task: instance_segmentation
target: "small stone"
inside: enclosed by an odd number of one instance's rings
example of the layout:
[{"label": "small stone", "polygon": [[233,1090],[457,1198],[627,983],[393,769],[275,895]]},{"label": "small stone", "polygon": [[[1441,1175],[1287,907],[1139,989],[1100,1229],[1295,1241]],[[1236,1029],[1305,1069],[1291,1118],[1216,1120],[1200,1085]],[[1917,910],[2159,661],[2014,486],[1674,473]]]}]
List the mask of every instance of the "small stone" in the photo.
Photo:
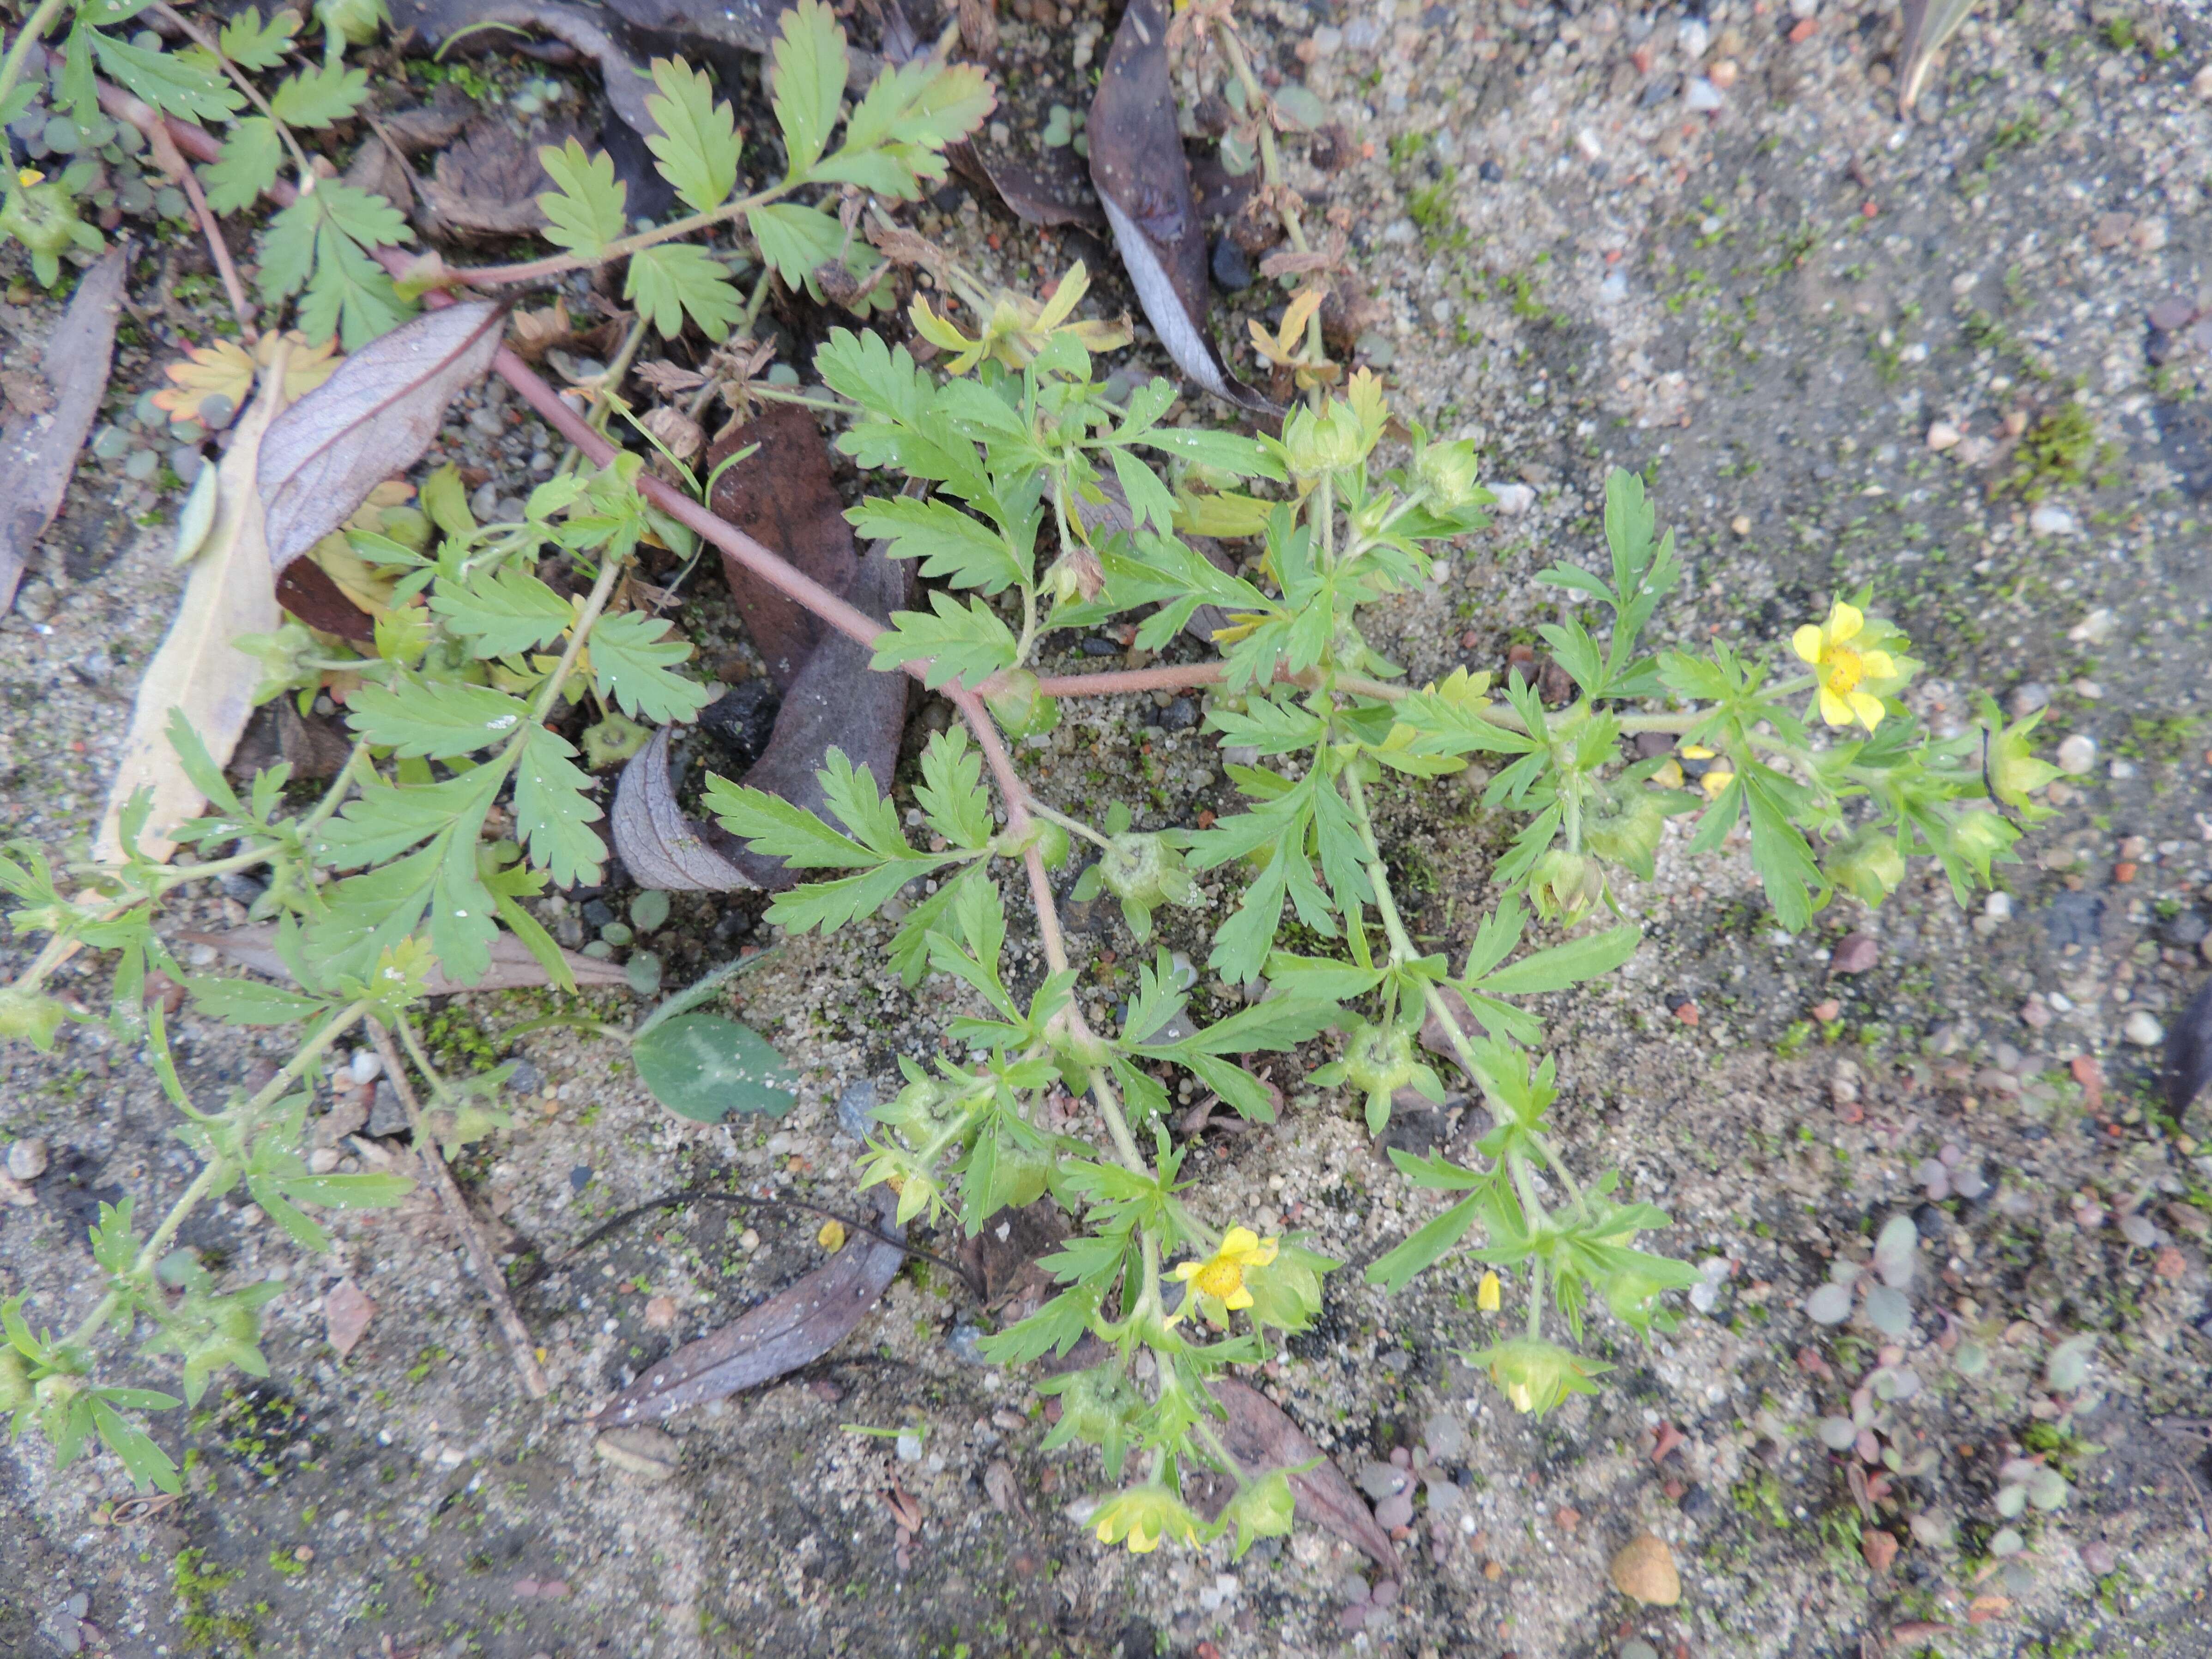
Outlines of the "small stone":
[{"label": "small stone", "polygon": [[1836,947],[1829,964],[1831,975],[1851,975],[1865,972],[1875,966],[1881,959],[1880,944],[1874,937],[1863,933],[1856,932],[1846,936]]},{"label": "small stone", "polygon": [[2069,509],[2053,503],[2045,502],[2035,507],[2030,514],[2029,527],[2032,533],[2043,538],[2073,534],[2079,526],[2075,517]]},{"label": "small stone", "polygon": [[2062,771],[2070,775],[2084,775],[2094,769],[2097,757],[2097,745],[2094,738],[2082,733],[2074,733],[2061,741],[2057,752],[2057,763]]},{"label": "small stone", "polygon": [[1691,76],[1686,82],[1683,94],[1685,106],[1690,112],[1698,113],[1717,112],[1724,106],[1725,100],[1721,91],[1711,79],[1702,76]]},{"label": "small stone", "polygon": [[2197,72],[2191,82],[2191,89],[2199,99],[2212,103],[2212,64],[2208,64]]},{"label": "small stone", "polygon": [[6,1158],[7,1172],[16,1181],[25,1182],[35,1181],[45,1173],[49,1164],[49,1149],[46,1141],[39,1138],[27,1138],[14,1141],[9,1147]]},{"label": "small stone", "polygon": [[905,1431],[897,1435],[895,1443],[895,1455],[900,1462],[908,1463],[920,1462],[923,1455],[922,1439],[920,1434],[913,1431]]},{"label": "small stone", "polygon": [[2148,1012],[2138,1010],[2129,1016],[2123,1027],[2123,1035],[2129,1042],[2147,1048],[2156,1048],[2164,1039],[2164,1030],[2159,1020]]},{"label": "small stone", "polygon": [[2089,611],[2069,630],[2068,637],[2072,642],[2098,646],[2105,644],[2112,637],[2117,623],[2116,613],[2108,607],[2098,607]]},{"label": "small stone", "polygon": [[1709,72],[1708,77],[1713,86],[1724,93],[1735,84],[1741,75],[1741,66],[1735,58],[1723,58],[1716,63]]},{"label": "small stone", "polygon": [[2015,719],[2022,719],[2047,706],[2051,697],[2051,687],[2039,682],[2027,682],[2014,689],[2008,699],[2008,712]]},{"label": "small stone", "polygon": [[1618,1659],[1660,1659],[1658,1650],[1649,1643],[1639,1638],[1632,1638],[1622,1645],[1618,1651]]},{"label": "small stone", "polygon": [[1730,528],[1732,532],[1740,538],[1747,538],[1752,533],[1753,521],[1748,514],[1739,514],[1730,521]]},{"label": "small stone", "polygon": [[1455,1462],[1465,1449],[1467,1442],[1465,1428],[1458,1418],[1449,1411],[1439,1410],[1430,1416],[1423,1425],[1422,1437],[1431,1463],[1447,1463]]},{"label": "small stone", "polygon": [[653,1297],[647,1300],[643,1311],[643,1320],[647,1328],[656,1330],[673,1329],[678,1316],[678,1310],[672,1298],[664,1294]]},{"label": "small stone", "polygon": [[1680,1601],[1680,1580],[1670,1550],[1664,1541],[1647,1533],[1632,1540],[1614,1556],[1609,1567],[1612,1582],[1621,1593],[1644,1605],[1672,1607]]},{"label": "small stone", "polygon": [[872,1079],[861,1079],[846,1086],[840,1094],[836,1109],[838,1125],[842,1132],[856,1140],[866,1141],[873,1130],[874,1121],[872,1115],[878,1102],[878,1086]]},{"label": "small stone", "polygon": [[2169,234],[2166,221],[2163,217],[2148,216],[2136,222],[2129,233],[2128,240],[2140,253],[2153,253],[2163,250],[2167,245]]},{"label": "small stone", "polygon": [[1217,240],[1212,250],[1211,267],[1214,281],[1226,292],[1240,292],[1252,285],[1253,272],[1249,259],[1231,236],[1224,235]]},{"label": "small stone", "polygon": [[1950,422],[1939,421],[1932,423],[1927,432],[1925,440],[1928,449],[1939,453],[1951,449],[1958,445],[1964,435],[1957,427]]},{"label": "small stone", "polygon": [[1534,504],[1535,492],[1528,484],[1519,483],[1510,483],[1492,487],[1498,513],[1503,517],[1517,517],[1528,512]]},{"label": "small stone", "polygon": [[650,1427],[628,1427],[611,1430],[597,1437],[593,1449],[600,1457],[624,1471],[655,1483],[664,1483],[675,1478],[680,1468],[681,1443],[663,1431]]},{"label": "small stone", "polygon": [[1379,1502],[1407,1488],[1410,1483],[1410,1475],[1392,1463],[1370,1461],[1362,1464],[1358,1477],[1359,1486],[1371,1501]]},{"label": "small stone", "polygon": [[356,1086],[364,1085],[374,1080],[382,1071],[381,1058],[374,1048],[356,1050],[349,1063],[349,1073]]}]

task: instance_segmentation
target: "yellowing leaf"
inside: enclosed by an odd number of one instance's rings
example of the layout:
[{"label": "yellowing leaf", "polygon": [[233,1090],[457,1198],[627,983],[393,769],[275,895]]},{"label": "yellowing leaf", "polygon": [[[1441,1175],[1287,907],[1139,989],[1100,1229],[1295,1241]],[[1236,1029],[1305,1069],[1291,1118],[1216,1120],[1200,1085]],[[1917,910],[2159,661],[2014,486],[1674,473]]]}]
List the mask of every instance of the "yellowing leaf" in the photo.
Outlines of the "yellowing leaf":
[{"label": "yellowing leaf", "polygon": [[1274,504],[1248,495],[1229,492],[1216,493],[1183,492],[1177,495],[1177,508],[1173,520],[1174,527],[1181,532],[1227,538],[1249,538],[1264,532]]},{"label": "yellowing leaf", "polygon": [[281,336],[264,333],[253,356],[232,341],[188,349],[185,362],[166,365],[164,371],[173,385],[154,394],[152,402],[175,419],[197,419],[204,399],[217,394],[228,400],[234,409],[244,405],[252,392],[257,367],[270,367],[279,339],[290,344],[285,378],[285,402],[292,403],[322,385],[340,364],[335,337],[315,346],[296,330]]},{"label": "yellowing leaf", "polygon": [[377,576],[374,567],[355,552],[342,532],[335,532],[314,544],[307,556],[322,568],[349,601],[373,618],[382,618],[390,611],[396,578]]}]

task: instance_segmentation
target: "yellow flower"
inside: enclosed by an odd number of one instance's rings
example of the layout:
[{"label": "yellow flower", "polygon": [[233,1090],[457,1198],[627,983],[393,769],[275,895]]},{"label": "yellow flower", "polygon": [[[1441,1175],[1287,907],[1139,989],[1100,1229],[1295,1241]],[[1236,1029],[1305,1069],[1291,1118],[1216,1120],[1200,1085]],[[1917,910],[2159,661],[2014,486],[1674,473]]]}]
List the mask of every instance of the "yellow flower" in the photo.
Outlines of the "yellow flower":
[{"label": "yellow flower", "polygon": [[1863,681],[1885,679],[1897,673],[1896,664],[1886,651],[1856,649],[1846,643],[1858,635],[1865,624],[1863,613],[1857,609],[1838,599],[1825,623],[1802,625],[1793,635],[1792,647],[1797,656],[1814,667],[1819,685],[1818,702],[1822,718],[1831,726],[1845,726],[1857,721],[1871,731],[1877,728],[1886,713],[1881,700],[1861,688]]},{"label": "yellow flower", "polygon": [[1702,775],[1698,782],[1709,799],[1717,800],[1734,781],[1734,772],[1726,766],[1711,768]]},{"label": "yellow flower", "polygon": [[1500,1310],[1502,1299],[1501,1281],[1496,1271],[1486,1271],[1479,1284],[1477,1297],[1477,1307],[1482,1312],[1495,1312]]},{"label": "yellow flower", "polygon": [[44,182],[46,175],[36,168],[27,167],[20,169],[16,177],[20,186],[27,189]]},{"label": "yellow flower", "polygon": [[1204,1261],[1184,1261],[1175,1269],[1175,1278],[1188,1283],[1195,1295],[1219,1301],[1229,1310],[1252,1307],[1254,1299],[1243,1279],[1247,1267],[1267,1266],[1276,1259],[1279,1246],[1279,1239],[1261,1240],[1248,1227],[1231,1227],[1212,1257]]},{"label": "yellow flower", "polygon": [[1194,1547],[1200,1541],[1198,1520],[1173,1493],[1155,1484],[1120,1492],[1104,1503],[1091,1516],[1097,1540],[1108,1544],[1125,1541],[1132,1553],[1143,1553],[1153,1552],[1167,1535]]}]

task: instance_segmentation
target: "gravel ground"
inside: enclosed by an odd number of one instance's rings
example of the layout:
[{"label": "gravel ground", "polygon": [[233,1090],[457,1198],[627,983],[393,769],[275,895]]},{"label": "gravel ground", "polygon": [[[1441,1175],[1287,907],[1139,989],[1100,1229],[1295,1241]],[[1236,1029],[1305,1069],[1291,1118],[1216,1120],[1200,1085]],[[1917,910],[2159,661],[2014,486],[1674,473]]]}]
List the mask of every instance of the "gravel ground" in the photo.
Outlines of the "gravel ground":
[{"label": "gravel ground", "polygon": [[[2204,977],[2212,911],[2212,425],[2188,315],[2212,304],[2212,26],[2182,9],[2006,3],[1965,26],[1912,126],[1894,118],[1887,9],[1714,0],[1697,20],[1675,9],[1255,5],[1247,16],[1261,60],[1305,80],[1345,129],[1341,172],[1294,167],[1376,298],[1360,344],[1429,426],[1480,441],[1502,510],[1440,583],[1388,609],[1377,640],[1418,676],[1499,666],[1554,610],[1534,571],[1595,550],[1605,471],[1643,469],[1691,572],[1654,633],[1771,651],[1834,593],[1869,582],[1930,665],[1915,696],[1939,726],[1986,690],[2069,741],[2069,775],[2002,893],[1962,912],[1939,878],[1915,878],[1877,915],[1841,899],[1799,937],[1778,933],[1741,854],[1692,863],[1670,839],[1654,880],[1626,896],[1648,939],[1624,975],[1547,1008],[1571,1158],[1675,1215],[1662,1246],[1708,1268],[1679,1329],[1647,1347],[1605,1336],[1607,1388],[1534,1424],[1455,1357],[1485,1338],[1471,1262],[1449,1261],[1394,1300],[1338,1274],[1326,1317],[1263,1381],[1321,1445],[1387,1492],[1392,1450],[1431,1462],[1395,1597],[1353,1551],[1316,1531],[1245,1558],[1103,1555],[1064,1512],[1096,1483],[1095,1461],[1041,1454],[1036,1379],[969,1362],[978,1310],[944,1271],[912,1265],[858,1334],[804,1374],[606,1448],[580,1419],[627,1375],[818,1263],[814,1221],[702,1208],[650,1218],[521,1294],[556,1393],[529,1405],[433,1204],[345,1224],[336,1257],[307,1261],[228,1202],[185,1235],[235,1281],[289,1275],[270,1316],[276,1379],[232,1389],[168,1432],[194,1459],[184,1502],[143,1505],[111,1458],[60,1470],[30,1441],[0,1461],[0,1654],[582,1655],[1517,1655],[2212,1654],[2207,1412],[2212,1157],[2158,1108],[2150,1042]],[[699,1127],[653,1105],[607,1045],[552,1030],[524,1040],[514,1128],[462,1159],[462,1177],[517,1250],[556,1256],[598,1218],[699,1178],[842,1204],[857,1153],[836,1103],[934,1044],[950,1009],[898,989],[874,922],[834,943],[783,941],[732,999],[805,1074],[800,1105],[776,1125]],[[137,674],[175,604],[160,497],[119,459],[88,464],[1,640],[0,823],[54,848],[89,831]],[[83,1225],[101,1200],[173,1192],[191,1170],[144,1068],[82,1027],[50,1058],[10,1053],[0,1138],[49,1143],[32,1205],[0,1210],[0,1286],[60,1325],[90,1297]],[[1280,1125],[1206,1137],[1208,1211],[1298,1229],[1361,1265],[1425,1217],[1340,1094],[1305,1089],[1286,1063]],[[1163,823],[1223,804],[1218,753],[1182,706],[1122,699],[1074,710],[1036,757],[1047,796],[1083,808],[1135,787]],[[1391,797],[1385,832],[1421,933],[1462,949],[1510,829],[1451,783]],[[1922,1240],[1905,1334],[1810,1322],[1804,1297],[1900,1215]],[[1008,277],[1086,256],[1119,306],[1110,253],[946,195],[929,227]],[[682,899],[653,943],[676,983],[770,937],[753,905]],[[519,495],[543,436],[499,406],[458,410],[447,448]],[[2020,1554],[1992,1559],[2003,1466],[2028,1449],[2070,1477],[2063,1508],[2027,1512]],[[495,1035],[550,1005],[521,994],[453,1006],[434,1038],[456,1060],[508,1052]],[[1607,1583],[1611,1556],[1644,1530],[1671,1547],[1681,1604],[1640,1610]],[[218,1088],[282,1049],[183,1018],[187,1081]],[[1132,941],[1107,916],[1074,918],[1097,1001],[1125,994]],[[348,1279],[377,1304],[367,1338],[343,1364],[326,1342],[323,1296]],[[126,334],[114,386],[125,410],[173,353],[155,322]],[[747,648],[723,599],[685,614],[707,662],[738,673]],[[1095,5],[1073,27],[1002,19],[1012,62],[1097,36]],[[19,284],[1,312],[12,368],[33,355],[52,310]],[[1858,1444],[1832,1452],[1816,1428],[1878,1384]],[[569,896],[573,936],[623,911],[621,889]],[[241,917],[220,894],[177,908],[179,928]],[[910,1550],[895,1544],[894,1488],[924,1516]],[[400,1139],[341,1150],[406,1167]],[[2094,1335],[2087,1379],[2051,1381]],[[1224,333],[1261,301],[1224,295]]]}]

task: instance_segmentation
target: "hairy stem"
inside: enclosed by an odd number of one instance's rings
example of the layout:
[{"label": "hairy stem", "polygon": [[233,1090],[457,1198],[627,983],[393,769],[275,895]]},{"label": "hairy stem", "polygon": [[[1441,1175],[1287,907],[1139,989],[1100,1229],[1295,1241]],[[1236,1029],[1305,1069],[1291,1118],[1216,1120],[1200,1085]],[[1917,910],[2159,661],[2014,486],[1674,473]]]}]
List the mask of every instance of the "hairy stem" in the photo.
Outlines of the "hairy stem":
[{"label": "hairy stem", "polygon": [[741,217],[752,209],[781,199],[796,187],[796,182],[788,180],[768,189],[727,203],[720,207],[606,243],[590,254],[574,252],[509,264],[464,269],[454,272],[461,280],[477,287],[497,287],[538,281],[578,270],[598,269],[648,247],[686,236]]},{"label": "hairy stem", "polygon": [[[349,1005],[317,1030],[268,1083],[230,1114],[245,1126],[241,1139],[250,1143],[262,1113],[283,1097],[342,1034],[362,1018],[371,1005],[364,1000]],[[142,1248],[125,1277],[133,1285],[141,1283],[166,1254],[182,1224],[221,1182],[236,1172],[231,1159],[220,1156],[204,1165]],[[126,1290],[112,1287],[70,1335],[64,1346],[79,1346],[89,1341],[125,1299]]]}]

